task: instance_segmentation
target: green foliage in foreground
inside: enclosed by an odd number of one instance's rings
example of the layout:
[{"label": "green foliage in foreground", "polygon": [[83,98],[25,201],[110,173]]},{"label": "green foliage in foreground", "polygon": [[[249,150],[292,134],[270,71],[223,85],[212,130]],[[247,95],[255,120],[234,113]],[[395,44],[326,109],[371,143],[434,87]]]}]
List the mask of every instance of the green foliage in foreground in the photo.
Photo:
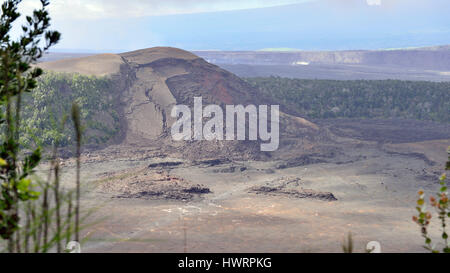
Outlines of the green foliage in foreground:
[{"label": "green foliage in foreground", "polygon": [[312,80],[292,79],[275,77],[267,78],[246,78],[247,82],[259,89],[262,95],[307,118],[404,118],[445,122],[450,122],[450,82],[425,82],[390,80],[366,80],[348,81],[326,80]]},{"label": "green foliage in foreground", "polygon": [[[448,196],[448,187],[446,181],[447,175],[445,172],[440,178],[440,183],[439,181],[440,188],[436,195],[431,195],[429,201],[430,208],[434,208],[441,228],[441,236],[442,242],[437,244],[432,238],[430,232],[430,224],[433,217],[433,211],[427,209],[427,203],[425,199],[425,193],[422,189],[418,193],[419,197],[417,200],[417,204],[416,208],[418,213],[412,218],[415,223],[419,225],[421,234],[425,241],[424,248],[433,253],[439,253],[440,251],[437,247],[442,247],[442,253],[450,253],[450,247],[449,236],[447,232],[448,221],[450,218],[450,202]],[[445,169],[446,171],[450,170],[449,164],[450,162],[450,146],[447,150],[448,156]]]},{"label": "green foliage in foreground", "polygon": [[86,143],[95,144],[104,143],[113,137],[119,129],[119,122],[118,115],[113,105],[114,99],[112,89],[113,85],[111,80],[105,77],[83,76],[84,75],[47,72],[39,78],[37,86],[33,92],[26,97],[23,109],[23,120],[22,122],[24,133],[21,138],[21,143],[27,145],[34,141],[41,145],[48,146],[57,138],[59,142],[59,146],[66,146],[73,142],[73,138],[75,134],[73,126],[68,126],[62,131],[57,129],[64,116],[70,116],[70,110],[73,101],[80,106],[80,111],[81,120],[85,128]]},{"label": "green foliage in foreground", "polygon": [[450,253],[450,244],[448,240],[449,236],[446,229],[450,218],[450,204],[448,196],[448,188],[446,182],[446,174],[443,174],[440,179],[440,188],[436,196],[430,196],[429,202],[431,207],[435,209],[441,228],[441,235],[442,243],[437,244],[432,240],[429,229],[432,217],[432,211],[427,210],[424,191],[420,190],[418,193],[419,197],[417,201],[417,206],[416,208],[418,212],[417,216],[413,216],[413,221],[419,225],[422,236],[424,238],[425,242],[424,248],[433,253],[440,253],[436,245],[442,246],[442,253]]},{"label": "green foliage in foreground", "polygon": [[[22,252],[22,247],[29,251],[30,232],[26,232],[24,239],[22,232],[34,229],[32,222],[36,219],[31,211],[41,195],[41,191],[36,191],[36,183],[32,182],[32,177],[41,159],[41,151],[39,146],[30,153],[25,154],[20,144],[22,112],[23,96],[31,93],[36,86],[36,79],[44,72],[39,68],[32,66],[48,49],[60,40],[60,32],[50,30],[50,18],[47,8],[49,4],[48,0],[41,0],[40,8],[33,10],[32,14],[25,17],[25,23],[21,26],[22,31],[17,39],[13,40],[10,34],[14,24],[22,15],[17,11],[21,0],[6,0],[1,4],[0,29],[0,122],[3,126],[0,131],[0,239],[0,246],[5,241],[7,252]],[[61,252],[61,218],[58,214],[56,236],[57,250]],[[48,202],[43,202],[43,219],[48,216]],[[59,188],[55,187],[55,196],[59,196]],[[44,220],[46,226],[44,230],[48,231],[49,222]],[[58,208],[61,202],[57,197],[55,201]],[[49,243],[46,233],[44,242]],[[44,200],[48,201],[47,197],[44,192]],[[25,222],[25,228],[20,224]],[[24,220],[24,213],[28,216]],[[37,247],[37,252],[41,249]]]}]

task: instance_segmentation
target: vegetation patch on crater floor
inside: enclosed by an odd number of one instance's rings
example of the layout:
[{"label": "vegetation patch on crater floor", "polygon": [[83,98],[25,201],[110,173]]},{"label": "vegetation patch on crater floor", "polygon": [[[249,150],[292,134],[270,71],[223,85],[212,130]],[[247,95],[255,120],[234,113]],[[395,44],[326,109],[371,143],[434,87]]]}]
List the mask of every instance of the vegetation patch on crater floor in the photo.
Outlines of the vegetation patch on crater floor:
[{"label": "vegetation patch on crater floor", "polygon": [[60,129],[60,125],[65,116],[69,116],[72,103],[75,102],[80,106],[80,114],[84,128],[85,144],[97,145],[108,142],[116,135],[120,128],[119,115],[114,104],[117,100],[114,87],[114,83],[110,78],[106,77],[84,76],[86,75],[50,72],[46,72],[38,80],[37,88],[26,96],[23,111],[23,133],[20,141],[25,145],[30,145],[33,140],[43,146],[51,145],[53,141],[58,140],[60,147],[69,146],[73,141],[74,129],[71,123],[67,123],[64,129]]},{"label": "vegetation patch on crater floor", "polygon": [[354,80],[350,81],[334,80],[315,80],[293,79],[277,77],[269,77],[267,78],[246,78],[247,82],[259,90],[262,95],[281,105],[284,109],[306,118],[314,119],[331,118],[400,118],[435,121],[446,123],[450,122],[450,82],[420,82],[393,80]]}]

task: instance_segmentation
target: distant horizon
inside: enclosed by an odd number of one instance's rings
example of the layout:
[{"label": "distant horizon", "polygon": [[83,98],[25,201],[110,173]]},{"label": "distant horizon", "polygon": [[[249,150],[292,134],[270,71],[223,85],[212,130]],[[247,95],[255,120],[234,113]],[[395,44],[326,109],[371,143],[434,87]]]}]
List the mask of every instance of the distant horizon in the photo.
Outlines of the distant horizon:
[{"label": "distant horizon", "polygon": [[[284,48],[311,51],[360,50],[374,50],[398,48],[424,47],[432,45],[450,44],[450,22],[447,17],[450,12],[450,1],[446,0],[285,0],[278,1],[272,0],[245,1],[229,0],[198,0],[192,1],[170,0],[162,2],[155,0],[108,1],[96,0],[82,0],[76,1],[52,0],[49,7],[52,18],[52,28],[62,32],[62,40],[55,48],[59,51],[72,51],[88,53],[109,52],[125,52],[140,48],[147,48],[157,46],[170,46],[193,51],[208,50],[231,51],[254,51],[263,49]],[[24,0],[23,15],[29,14],[37,0]]]},{"label": "distant horizon", "polygon": [[155,47],[173,47],[192,52],[215,52],[213,51],[222,52],[220,51],[227,52],[307,52],[323,52],[346,51],[382,51],[405,50],[410,50],[423,49],[445,47],[450,47],[450,44],[438,44],[434,45],[415,46],[399,48],[389,48],[367,49],[362,48],[358,49],[346,49],[314,50],[306,49],[284,48],[265,48],[253,50],[232,50],[210,49],[187,49],[179,47],[158,45],[147,47],[131,49],[132,50],[119,50],[107,49],[103,50],[87,49],[61,48],[51,49],[48,53],[60,53],[83,54],[118,54],[143,49]]}]

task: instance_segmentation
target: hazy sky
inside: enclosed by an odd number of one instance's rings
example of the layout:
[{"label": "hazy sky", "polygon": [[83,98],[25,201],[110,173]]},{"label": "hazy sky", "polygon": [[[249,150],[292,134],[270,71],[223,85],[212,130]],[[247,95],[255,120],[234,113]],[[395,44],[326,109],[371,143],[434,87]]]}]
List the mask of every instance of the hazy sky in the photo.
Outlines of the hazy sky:
[{"label": "hazy sky", "polygon": [[[125,0],[52,0],[50,8],[51,13],[57,20],[80,19],[85,19],[90,20],[110,18],[128,18],[148,16],[167,15],[195,13],[238,10],[276,6],[306,2],[315,0]],[[24,10],[31,10],[35,7],[39,7],[39,1],[33,0],[24,0],[22,5]]]},{"label": "hazy sky", "polygon": [[[331,49],[366,49],[422,46],[442,44],[450,44],[450,0],[127,0],[51,0],[50,13],[53,19],[53,27],[63,33],[63,39],[57,47],[61,50],[69,49],[79,51],[110,51],[117,52],[156,46],[171,46],[194,50],[220,49],[225,50],[256,50],[264,48]],[[20,8],[26,14],[39,4],[39,0],[24,0]]]}]

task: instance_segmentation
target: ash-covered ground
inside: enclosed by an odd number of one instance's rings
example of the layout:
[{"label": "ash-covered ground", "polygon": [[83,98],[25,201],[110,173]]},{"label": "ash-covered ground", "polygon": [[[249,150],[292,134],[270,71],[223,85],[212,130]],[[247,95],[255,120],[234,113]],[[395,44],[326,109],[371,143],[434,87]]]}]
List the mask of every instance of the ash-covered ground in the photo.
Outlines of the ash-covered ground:
[{"label": "ash-covered ground", "polygon": [[[213,156],[209,159],[195,160],[167,155],[158,146],[112,146],[99,151],[83,153],[82,170],[84,185],[82,208],[95,210],[86,222],[94,223],[83,231],[88,239],[81,249],[85,252],[341,252],[341,245],[348,232],[352,232],[356,251],[363,252],[368,241],[380,241],[383,252],[423,252],[419,227],[410,219],[415,212],[416,193],[423,188],[427,194],[438,190],[438,177],[442,172],[447,156],[446,150],[450,143],[449,125],[424,122],[392,120],[328,120],[314,122],[334,134],[333,141],[308,153],[294,149],[284,151],[274,160],[239,160]],[[70,158],[64,161],[64,180],[69,188],[74,176],[74,161]],[[432,226],[433,235],[438,236],[438,226]]]}]

